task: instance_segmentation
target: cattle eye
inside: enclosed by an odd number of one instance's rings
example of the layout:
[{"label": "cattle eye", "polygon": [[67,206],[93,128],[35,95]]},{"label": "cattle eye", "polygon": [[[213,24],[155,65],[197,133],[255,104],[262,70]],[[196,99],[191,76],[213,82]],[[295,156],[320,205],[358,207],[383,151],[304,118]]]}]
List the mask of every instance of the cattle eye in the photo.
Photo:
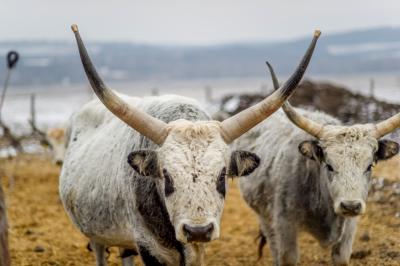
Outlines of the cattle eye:
[{"label": "cattle eye", "polygon": [[371,163],[367,168],[366,172],[370,172],[372,169],[373,165]]},{"label": "cattle eye", "polygon": [[332,166],[328,164],[326,164],[326,166],[328,170],[328,171],[333,172],[334,170]]},{"label": "cattle eye", "polygon": [[167,197],[173,193],[174,191],[174,186],[172,178],[171,178],[166,169],[163,169],[163,174],[165,185],[165,196]]},{"label": "cattle eye", "polygon": [[226,180],[226,168],[224,167],[221,171],[221,172],[217,180],[217,185],[216,183],[217,189],[217,191],[224,197],[225,197],[226,191],[225,178]]}]

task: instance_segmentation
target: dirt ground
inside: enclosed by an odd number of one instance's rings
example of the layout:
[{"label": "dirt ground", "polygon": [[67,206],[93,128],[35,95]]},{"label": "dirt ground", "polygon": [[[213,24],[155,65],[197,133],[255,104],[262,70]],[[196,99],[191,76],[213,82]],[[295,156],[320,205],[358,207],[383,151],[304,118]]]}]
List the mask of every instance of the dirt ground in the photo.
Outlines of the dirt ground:
[{"label": "dirt ground", "polygon": [[[10,242],[13,265],[94,265],[94,257],[86,248],[87,241],[72,224],[64,211],[58,196],[58,182],[59,168],[54,166],[45,159],[38,157],[24,157],[17,160],[6,160],[0,161],[2,172],[1,178],[6,191],[10,229]],[[355,243],[353,247],[353,257],[351,265],[373,266],[380,265],[400,265],[400,191],[400,158],[396,158],[388,162],[377,166],[374,170],[375,182],[367,207],[367,213],[361,218]],[[229,181],[230,189],[227,197],[222,224],[222,233],[220,239],[211,243],[207,248],[206,265],[272,265],[272,259],[266,246],[264,250],[264,257],[257,262],[255,238],[258,232],[258,224],[254,215],[241,198],[236,181]],[[301,256],[300,265],[330,265],[330,252],[319,247],[318,243],[311,236],[303,234],[299,239]],[[116,249],[112,249],[109,259],[110,265],[119,265],[119,260]],[[13,172],[14,183],[11,190],[8,183]],[[139,258],[135,258],[136,265],[142,265]]]}]

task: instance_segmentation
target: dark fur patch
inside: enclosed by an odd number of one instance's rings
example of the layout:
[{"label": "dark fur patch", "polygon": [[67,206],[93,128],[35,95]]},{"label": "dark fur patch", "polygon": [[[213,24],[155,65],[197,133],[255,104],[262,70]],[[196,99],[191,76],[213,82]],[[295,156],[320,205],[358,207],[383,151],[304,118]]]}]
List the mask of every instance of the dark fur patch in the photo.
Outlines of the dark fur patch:
[{"label": "dark fur patch", "polygon": [[136,188],[137,202],[138,210],[141,215],[145,221],[148,228],[160,241],[162,244],[168,248],[173,248],[180,244],[175,237],[175,231],[170,219],[169,215],[166,209],[165,204],[157,192],[155,181],[151,179],[147,179],[147,181],[153,181],[150,184],[147,182],[147,184],[140,185]]},{"label": "dark fur patch", "polygon": [[139,250],[141,258],[144,264],[144,265],[149,266],[163,266],[167,264],[160,263],[157,258],[152,255],[149,251],[149,250],[144,247],[139,245]]},{"label": "dark fur patch", "polygon": [[174,186],[173,180],[168,173],[166,169],[163,169],[163,174],[165,182],[165,196],[167,197],[169,196],[175,191]]},{"label": "dark fur patch", "polygon": [[128,157],[128,162],[130,166],[138,173],[143,176],[159,176],[158,171],[158,163],[157,154],[155,151],[149,150],[138,150],[140,151],[135,151],[129,154]]},{"label": "dark fur patch", "polygon": [[217,180],[216,187],[218,192],[224,197],[225,197],[226,191],[226,182],[225,184],[226,176],[226,168],[224,167],[221,171],[221,172]]},{"label": "dark fur patch", "polygon": [[150,232],[156,237],[160,244],[168,248],[174,248],[181,254],[181,265],[184,265],[185,258],[183,245],[175,237],[175,230],[172,224],[164,202],[158,193],[154,179],[142,177],[137,177],[141,179],[137,183],[138,185],[135,190],[137,204],[138,210]]},{"label": "dark fur patch", "polygon": [[231,159],[228,174],[231,177],[236,177],[245,176],[250,174],[259,166],[260,162],[260,158],[255,154],[250,152],[244,151],[234,151],[231,156]]},{"label": "dark fur patch", "polygon": [[397,154],[399,151],[399,144],[396,142],[389,140],[379,140],[378,142],[379,146],[378,150],[375,154],[375,160],[385,160],[390,158]]}]

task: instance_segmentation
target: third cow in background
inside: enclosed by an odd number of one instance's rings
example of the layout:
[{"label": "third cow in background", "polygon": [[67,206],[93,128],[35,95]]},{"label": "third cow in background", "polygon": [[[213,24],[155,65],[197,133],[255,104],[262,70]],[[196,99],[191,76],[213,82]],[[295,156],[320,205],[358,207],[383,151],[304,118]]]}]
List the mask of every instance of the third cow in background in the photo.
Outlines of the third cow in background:
[{"label": "third cow in background", "polygon": [[45,138],[48,143],[50,145],[51,153],[52,162],[58,165],[62,165],[64,158],[67,145],[67,128],[65,127],[58,127],[54,128],[50,128],[46,133]]}]

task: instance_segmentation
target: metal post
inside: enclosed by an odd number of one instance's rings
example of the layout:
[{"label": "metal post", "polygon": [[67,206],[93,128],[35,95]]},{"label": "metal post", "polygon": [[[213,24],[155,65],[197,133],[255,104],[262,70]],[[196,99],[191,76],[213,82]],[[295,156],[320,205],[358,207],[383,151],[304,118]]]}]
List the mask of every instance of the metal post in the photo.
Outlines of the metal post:
[{"label": "metal post", "polygon": [[7,55],[7,70],[4,83],[0,101],[0,123],[2,123],[2,107],[3,107],[6,94],[12,70],[16,65],[18,61],[19,57],[19,54],[15,51],[9,51]]}]

